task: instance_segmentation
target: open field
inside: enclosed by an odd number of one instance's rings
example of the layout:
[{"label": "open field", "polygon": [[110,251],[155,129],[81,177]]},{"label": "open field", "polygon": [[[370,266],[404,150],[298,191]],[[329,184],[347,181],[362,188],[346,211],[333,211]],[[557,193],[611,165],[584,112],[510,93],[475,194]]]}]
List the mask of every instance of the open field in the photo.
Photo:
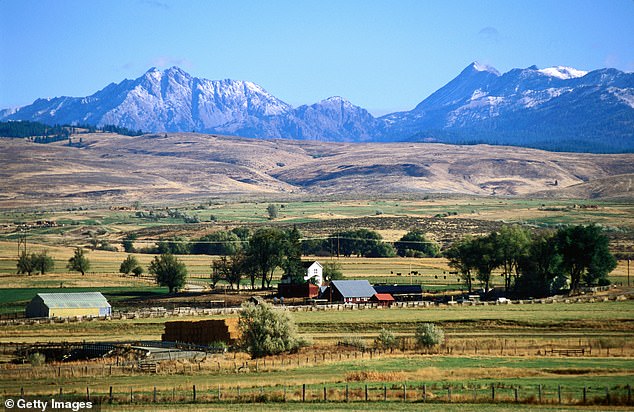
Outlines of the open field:
[{"label": "open field", "polygon": [[[85,395],[87,386],[93,396],[107,396],[112,385],[116,404],[105,406],[109,410],[421,410],[422,386],[426,385],[429,398],[424,410],[568,410],[627,409],[617,405],[601,405],[608,387],[614,397],[625,396],[627,385],[634,384],[634,300],[603,302],[473,306],[443,305],[420,308],[293,312],[300,334],[312,343],[298,354],[267,358],[256,366],[243,352],[208,356],[201,362],[182,360],[159,363],[157,375],[121,366],[111,375],[107,371],[114,359],[39,366],[7,364],[12,354],[0,354],[0,392],[54,394],[62,387],[65,394]],[[248,291],[227,295],[207,291],[170,296],[149,277],[121,276],[118,267],[127,254],[122,252],[121,239],[130,232],[137,235],[136,247],[150,246],[160,239],[178,235],[192,241],[206,233],[246,225],[253,229],[264,226],[287,228],[297,225],[305,238],[320,238],[338,230],[363,227],[377,231],[388,241],[396,241],[410,229],[419,228],[444,246],[465,234],[483,234],[511,222],[542,230],[564,224],[601,223],[611,240],[611,249],[627,257],[634,249],[634,206],[629,201],[607,200],[531,199],[433,195],[423,198],[354,200],[298,201],[290,196],[259,201],[200,198],[169,203],[185,214],[198,217],[201,223],[187,224],[176,218],[151,219],[136,217],[136,211],[165,211],[165,205],[117,199],[97,205],[81,199],[73,206],[53,204],[46,208],[6,209],[0,216],[0,313],[20,311],[37,292],[101,290],[116,308],[207,306],[214,299],[235,302],[248,296]],[[0,345],[5,348],[9,342],[72,342],[159,341],[166,321],[184,319],[179,317],[165,317],[0,326]],[[421,283],[425,290],[459,290],[463,288],[443,258],[336,258],[307,256],[304,260],[338,261],[346,278],[389,283]],[[18,235],[26,235],[29,252],[46,250],[55,262],[55,270],[45,275],[15,275]],[[422,353],[412,347],[416,323],[433,322],[445,328],[447,342],[433,354]],[[76,246],[88,247],[92,237],[110,242],[120,251],[89,250],[92,268],[85,276],[68,272],[65,265]],[[190,271],[189,284],[207,285],[213,256],[179,255]],[[403,343],[395,352],[371,355],[360,348],[372,348],[381,327],[391,330]],[[621,260],[609,279],[622,286],[613,293],[629,293],[627,260]],[[584,348],[584,356],[568,357],[554,355],[548,350]],[[264,393],[269,402],[281,399],[283,388],[287,386],[288,403],[251,403]],[[266,208],[270,202],[280,206],[279,219],[268,220]],[[490,403],[491,383],[497,387],[497,399],[505,404]],[[310,403],[301,403],[301,384],[306,384]],[[145,268],[154,255],[135,253]],[[546,404],[534,404],[541,384]],[[588,388],[588,406],[579,405],[584,387]],[[190,404],[193,384],[198,389],[198,404]],[[557,385],[563,386],[563,406],[557,403]],[[368,385],[372,402],[363,402],[364,385]],[[408,386],[408,402],[402,402],[402,383]],[[494,271],[493,285],[502,285],[502,278]],[[387,388],[389,402],[381,401],[384,384]],[[345,404],[345,385],[349,386],[351,401]],[[329,402],[323,402],[323,386],[328,388]],[[151,404],[155,386],[159,403]],[[518,390],[520,403],[514,404],[514,389]],[[218,386],[225,399],[217,404]],[[336,346],[342,340],[359,346]],[[134,404],[128,404],[131,388],[134,393]],[[448,388],[452,391],[451,405],[447,402]]]}]

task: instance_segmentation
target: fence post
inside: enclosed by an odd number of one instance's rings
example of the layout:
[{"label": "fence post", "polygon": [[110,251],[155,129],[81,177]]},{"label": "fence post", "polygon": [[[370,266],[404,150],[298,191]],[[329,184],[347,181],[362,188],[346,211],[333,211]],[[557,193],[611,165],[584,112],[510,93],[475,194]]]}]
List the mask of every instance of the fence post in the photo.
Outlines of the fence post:
[{"label": "fence post", "polygon": [[495,387],[493,383],[491,385],[491,392],[492,400],[494,403],[495,399]]},{"label": "fence post", "polygon": [[426,384],[423,384],[422,393],[423,391],[423,402],[426,402],[426,396],[427,398],[426,389]]},{"label": "fence post", "polygon": [[157,390],[156,386],[154,386],[153,391],[153,403],[156,403],[157,401]]},{"label": "fence post", "polygon": [[452,402],[452,399],[451,386],[448,386],[448,402]]},{"label": "fence post", "polygon": [[629,383],[627,386],[627,400],[628,404],[631,403],[632,399],[632,393],[631,386]]},{"label": "fence post", "polygon": [[606,400],[607,404],[610,404],[611,399],[610,398],[610,394],[609,387],[606,387]]},{"label": "fence post", "polygon": [[193,385],[193,402],[196,402],[196,385]]},{"label": "fence post", "polygon": [[403,384],[403,400],[405,403],[407,395],[406,390],[406,384]]},{"label": "fence post", "polygon": [[561,386],[559,383],[558,388],[558,401],[560,405],[562,403],[561,390]]},{"label": "fence post", "polygon": [[519,396],[518,389],[517,387],[515,388],[514,389],[515,402],[518,403],[519,401]]},{"label": "fence post", "polygon": [[130,403],[134,402],[133,401],[133,390],[131,386],[130,388]]},{"label": "fence post", "polygon": [[287,388],[285,384],[283,394],[283,401],[286,402],[287,398]]},{"label": "fence post", "polygon": [[302,384],[302,402],[306,402],[305,401],[306,385],[307,384]]},{"label": "fence post", "polygon": [[586,404],[587,402],[587,388],[588,387],[584,386],[583,391],[583,403]]},{"label": "fence post", "polygon": [[349,386],[350,385],[346,384],[345,397],[345,402],[349,402]]},{"label": "fence post", "polygon": [[387,388],[386,384],[384,384],[383,389],[383,400],[386,401],[387,401]]},{"label": "fence post", "polygon": [[540,383],[538,386],[538,393],[539,403],[542,403],[542,386]]},{"label": "fence post", "polygon": [[323,399],[326,403],[327,399],[327,390],[326,385],[324,385],[323,390]]},{"label": "fence post", "polygon": [[86,391],[86,400],[89,401],[90,401],[90,390],[88,385],[87,384]]},{"label": "fence post", "polygon": [[221,387],[219,383],[218,388],[217,396],[219,402],[221,399]]},{"label": "fence post", "polygon": [[[109,388],[109,403],[112,403],[113,401],[113,388],[111,385]],[[61,387],[60,390],[61,392]]]}]

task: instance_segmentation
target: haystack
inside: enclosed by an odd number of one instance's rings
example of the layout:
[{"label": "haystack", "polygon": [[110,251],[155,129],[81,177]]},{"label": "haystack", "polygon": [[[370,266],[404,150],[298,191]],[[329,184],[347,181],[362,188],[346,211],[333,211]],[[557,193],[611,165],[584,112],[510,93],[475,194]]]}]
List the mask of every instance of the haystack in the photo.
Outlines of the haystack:
[{"label": "haystack", "polygon": [[240,339],[241,335],[238,326],[238,318],[226,318],[228,319],[189,321],[174,321],[165,323],[165,332],[162,336],[162,341],[177,342],[182,342],[203,345],[208,345],[217,342],[223,342],[229,345],[236,343]]}]

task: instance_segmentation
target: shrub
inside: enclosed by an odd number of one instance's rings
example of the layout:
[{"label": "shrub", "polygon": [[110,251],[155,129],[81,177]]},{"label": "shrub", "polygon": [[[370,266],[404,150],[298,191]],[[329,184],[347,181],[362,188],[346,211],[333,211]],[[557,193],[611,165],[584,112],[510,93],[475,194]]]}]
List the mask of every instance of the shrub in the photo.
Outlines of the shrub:
[{"label": "shrub", "polygon": [[287,352],[294,352],[306,344],[298,335],[296,326],[289,313],[285,310],[277,309],[267,303],[261,303],[256,305],[247,302],[242,305],[242,310],[239,317],[239,327],[242,333],[242,345],[253,358],[255,358]]},{"label": "shrub", "polygon": [[40,366],[44,364],[46,359],[45,355],[41,353],[37,352],[33,353],[28,356],[28,362],[33,366]]},{"label": "shrub", "polygon": [[418,345],[425,348],[429,348],[437,345],[444,341],[444,330],[438,326],[432,323],[423,323],[417,326],[415,335],[416,341]]},{"label": "shrub", "polygon": [[376,340],[377,347],[384,349],[389,349],[391,350],[397,347],[397,341],[396,337],[392,331],[382,328]]}]

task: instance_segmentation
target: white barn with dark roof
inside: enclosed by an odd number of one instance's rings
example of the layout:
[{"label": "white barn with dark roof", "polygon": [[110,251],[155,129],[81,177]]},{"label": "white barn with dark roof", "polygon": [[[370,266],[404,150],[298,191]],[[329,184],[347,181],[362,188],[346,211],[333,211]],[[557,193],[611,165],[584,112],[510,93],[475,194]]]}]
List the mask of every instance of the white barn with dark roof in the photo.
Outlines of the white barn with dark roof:
[{"label": "white barn with dark roof", "polygon": [[75,293],[38,293],[30,302],[26,308],[26,317],[61,317],[84,316],[107,316],[111,315],[111,306],[103,295],[99,292],[79,292]]}]

